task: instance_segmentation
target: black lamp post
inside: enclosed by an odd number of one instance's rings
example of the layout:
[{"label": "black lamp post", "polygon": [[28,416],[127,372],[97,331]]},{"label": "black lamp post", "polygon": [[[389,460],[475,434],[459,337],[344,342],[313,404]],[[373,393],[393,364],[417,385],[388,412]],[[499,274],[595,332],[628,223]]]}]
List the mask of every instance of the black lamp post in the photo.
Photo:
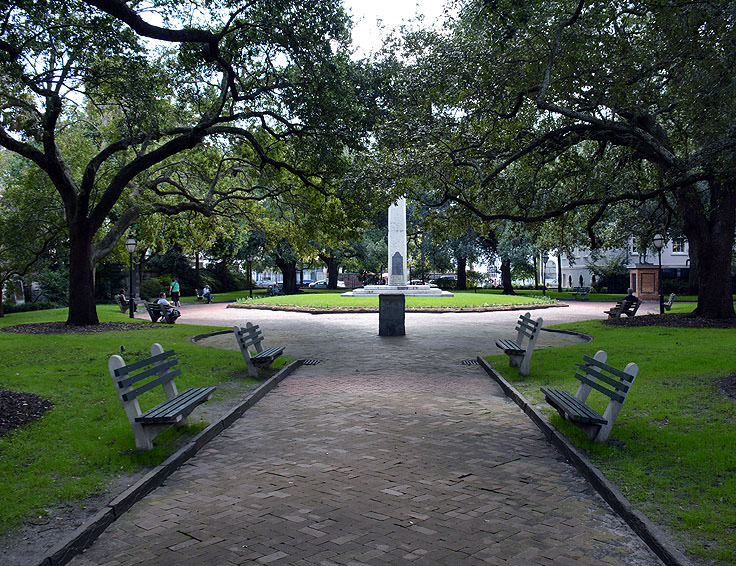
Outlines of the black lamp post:
[{"label": "black lamp post", "polygon": [[252,261],[252,256],[249,252],[246,257],[248,273],[249,298],[250,296],[251,300],[253,296],[252,273],[251,265]]},{"label": "black lamp post", "polygon": [[545,253],[542,257],[543,264],[542,267],[542,286],[543,296],[546,296],[546,266],[549,259],[549,255]]},{"label": "black lamp post", "polygon": [[653,246],[657,249],[658,255],[658,268],[659,290],[659,310],[660,314],[664,314],[664,296],[663,291],[662,272],[661,251],[665,242],[665,238],[660,234],[656,234],[653,239]]},{"label": "black lamp post", "polygon": [[134,319],[134,312],[135,308],[133,286],[133,254],[135,251],[137,244],[136,240],[133,238],[132,233],[129,233],[128,237],[125,242],[125,246],[130,255],[129,276],[129,317]]}]

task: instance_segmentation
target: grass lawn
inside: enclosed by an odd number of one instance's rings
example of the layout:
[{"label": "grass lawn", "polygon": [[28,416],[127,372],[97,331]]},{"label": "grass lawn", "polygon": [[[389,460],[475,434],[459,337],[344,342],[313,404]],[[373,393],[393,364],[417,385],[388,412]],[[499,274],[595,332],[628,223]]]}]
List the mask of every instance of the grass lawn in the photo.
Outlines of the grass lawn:
[{"label": "grass lawn", "polygon": [[[531,376],[520,379],[517,368],[509,368],[506,355],[487,358],[527,399],[548,415],[552,424],[566,434],[576,446],[585,450],[595,465],[617,484],[636,506],[655,521],[668,527],[688,553],[707,564],[736,564],[736,401],[724,394],[717,384],[719,379],[736,373],[736,332],[732,329],[694,329],[663,327],[613,327],[596,320],[559,326],[594,336],[592,343],[561,348],[541,350],[534,353]],[[633,360],[641,368],[606,444],[589,442],[579,429],[562,419],[544,400],[538,388],[549,386],[575,392],[579,382],[573,378],[574,363],[582,361],[583,353],[591,355],[601,348],[608,352],[608,363],[620,368]],[[590,404],[602,414],[607,399],[593,391]]]},{"label": "grass lawn", "polygon": [[[523,305],[544,303],[550,301],[539,296],[529,296],[523,295],[513,296],[490,293],[467,291],[454,292],[454,297],[406,297],[406,308],[467,308],[512,305]],[[251,304],[284,305],[302,307],[325,308],[378,308],[378,297],[344,297],[340,294],[346,291],[342,289],[337,291],[311,290],[295,295],[255,297],[251,300],[244,298],[240,299],[238,303]]]},{"label": "grass lawn", "polygon": [[[142,330],[80,334],[37,335],[0,333],[0,387],[17,392],[34,393],[52,402],[53,406],[39,420],[0,436],[0,484],[4,487],[0,510],[0,534],[30,517],[44,514],[48,507],[67,503],[76,504],[89,495],[105,488],[114,474],[133,471],[162,462],[181,442],[181,433],[174,427],[157,438],[152,452],[135,452],[132,432],[112,383],[107,366],[108,356],[120,352],[120,345],[125,346],[124,359],[129,362],[149,356],[150,343],[159,342],[166,349],[175,349],[183,374],[175,379],[179,389],[195,386],[220,385],[210,403],[242,391],[258,382],[247,378],[246,368],[240,352],[198,346],[188,341],[192,335],[213,331],[212,327],[141,323]],[[0,327],[33,322],[64,321],[67,315],[66,308],[53,310],[11,314],[0,319]],[[116,305],[100,305],[97,310],[101,321],[131,321]],[[163,400],[163,394],[156,400],[151,401],[152,392],[142,398],[148,403],[143,410]],[[188,434],[197,432],[205,426],[199,423],[182,430]]]}]

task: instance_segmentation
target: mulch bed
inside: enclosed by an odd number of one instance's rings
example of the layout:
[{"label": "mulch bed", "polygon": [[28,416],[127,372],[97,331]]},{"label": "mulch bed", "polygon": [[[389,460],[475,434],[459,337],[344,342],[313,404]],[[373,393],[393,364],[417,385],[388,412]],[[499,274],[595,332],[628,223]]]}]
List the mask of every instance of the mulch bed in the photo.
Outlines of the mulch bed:
[{"label": "mulch bed", "polygon": [[617,326],[630,326],[634,327],[653,326],[685,327],[690,328],[736,328],[736,319],[707,319],[695,316],[689,313],[675,313],[661,315],[657,314],[607,319],[602,323]]},{"label": "mulch bed", "polygon": [[[119,322],[101,322],[96,325],[79,326],[73,325],[68,325],[64,322],[48,322],[44,323],[34,323],[10,326],[0,329],[2,331],[7,332],[31,334],[54,334],[77,333],[88,333],[118,331],[122,331],[139,330],[147,328],[151,328],[151,326],[143,323]],[[164,325],[158,325],[157,328],[168,328]]]},{"label": "mulch bed", "polygon": [[0,389],[0,437],[9,431],[41,417],[44,412],[52,406],[51,402],[42,398],[36,394],[15,392],[3,389]]}]

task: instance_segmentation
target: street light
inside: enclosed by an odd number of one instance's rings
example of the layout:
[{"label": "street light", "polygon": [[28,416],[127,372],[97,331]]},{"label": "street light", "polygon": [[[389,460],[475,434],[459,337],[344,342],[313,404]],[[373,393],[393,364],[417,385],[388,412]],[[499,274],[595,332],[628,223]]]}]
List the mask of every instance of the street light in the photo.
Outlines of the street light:
[{"label": "street light", "polygon": [[662,272],[661,251],[663,247],[665,242],[665,238],[660,234],[654,236],[652,241],[654,246],[657,250],[658,254],[658,268],[659,290],[659,307],[660,315],[664,314],[664,298],[663,291]]},{"label": "street light", "polygon": [[125,246],[130,255],[129,274],[129,314],[130,318],[134,318],[134,312],[135,306],[133,288],[133,254],[135,251],[137,243],[130,232],[125,242]]},{"label": "street light", "polygon": [[246,256],[247,265],[248,273],[249,299],[253,297],[252,272],[251,265],[252,259],[252,253],[249,251]]},{"label": "street light", "polygon": [[542,267],[542,286],[543,296],[546,296],[546,266],[549,259],[549,255],[545,253],[542,257],[543,264]]}]

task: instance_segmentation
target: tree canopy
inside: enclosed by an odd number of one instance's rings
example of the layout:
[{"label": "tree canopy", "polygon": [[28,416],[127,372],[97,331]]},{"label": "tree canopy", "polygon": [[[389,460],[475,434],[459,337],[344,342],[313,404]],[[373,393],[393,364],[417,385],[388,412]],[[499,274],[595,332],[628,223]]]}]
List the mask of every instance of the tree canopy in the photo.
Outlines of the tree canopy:
[{"label": "tree canopy", "polygon": [[736,217],[736,79],[734,61],[736,50],[736,16],[731,2],[591,1],[525,2],[470,0],[463,2],[457,18],[442,32],[424,31],[408,35],[402,43],[402,58],[388,57],[395,64],[392,116],[379,136],[384,153],[393,157],[395,176],[405,180],[399,190],[437,204],[453,203],[466,207],[482,220],[543,221],[574,212],[585,227],[592,248],[603,242],[596,227],[616,213],[618,203],[635,203],[631,214],[637,214],[638,203],[653,201],[677,218],[690,243],[700,278],[699,314],[713,318],[734,316],[730,274]]},{"label": "tree canopy", "polygon": [[[168,213],[192,209],[211,215],[222,202],[243,198],[242,188],[252,189],[265,168],[287,171],[305,185],[319,187],[321,176],[345,147],[359,147],[366,113],[357,105],[353,77],[358,75],[346,52],[347,20],[338,1],[259,0],[247,3],[175,1],[143,7],[118,0],[21,0],[2,4],[0,36],[0,110],[0,145],[32,162],[46,175],[63,201],[71,248],[69,324],[97,323],[93,289],[93,264],[111,250],[137,216],[159,210]],[[280,150],[281,145],[295,136],[301,140],[287,156]],[[79,143],[64,143],[71,133]]]}]

